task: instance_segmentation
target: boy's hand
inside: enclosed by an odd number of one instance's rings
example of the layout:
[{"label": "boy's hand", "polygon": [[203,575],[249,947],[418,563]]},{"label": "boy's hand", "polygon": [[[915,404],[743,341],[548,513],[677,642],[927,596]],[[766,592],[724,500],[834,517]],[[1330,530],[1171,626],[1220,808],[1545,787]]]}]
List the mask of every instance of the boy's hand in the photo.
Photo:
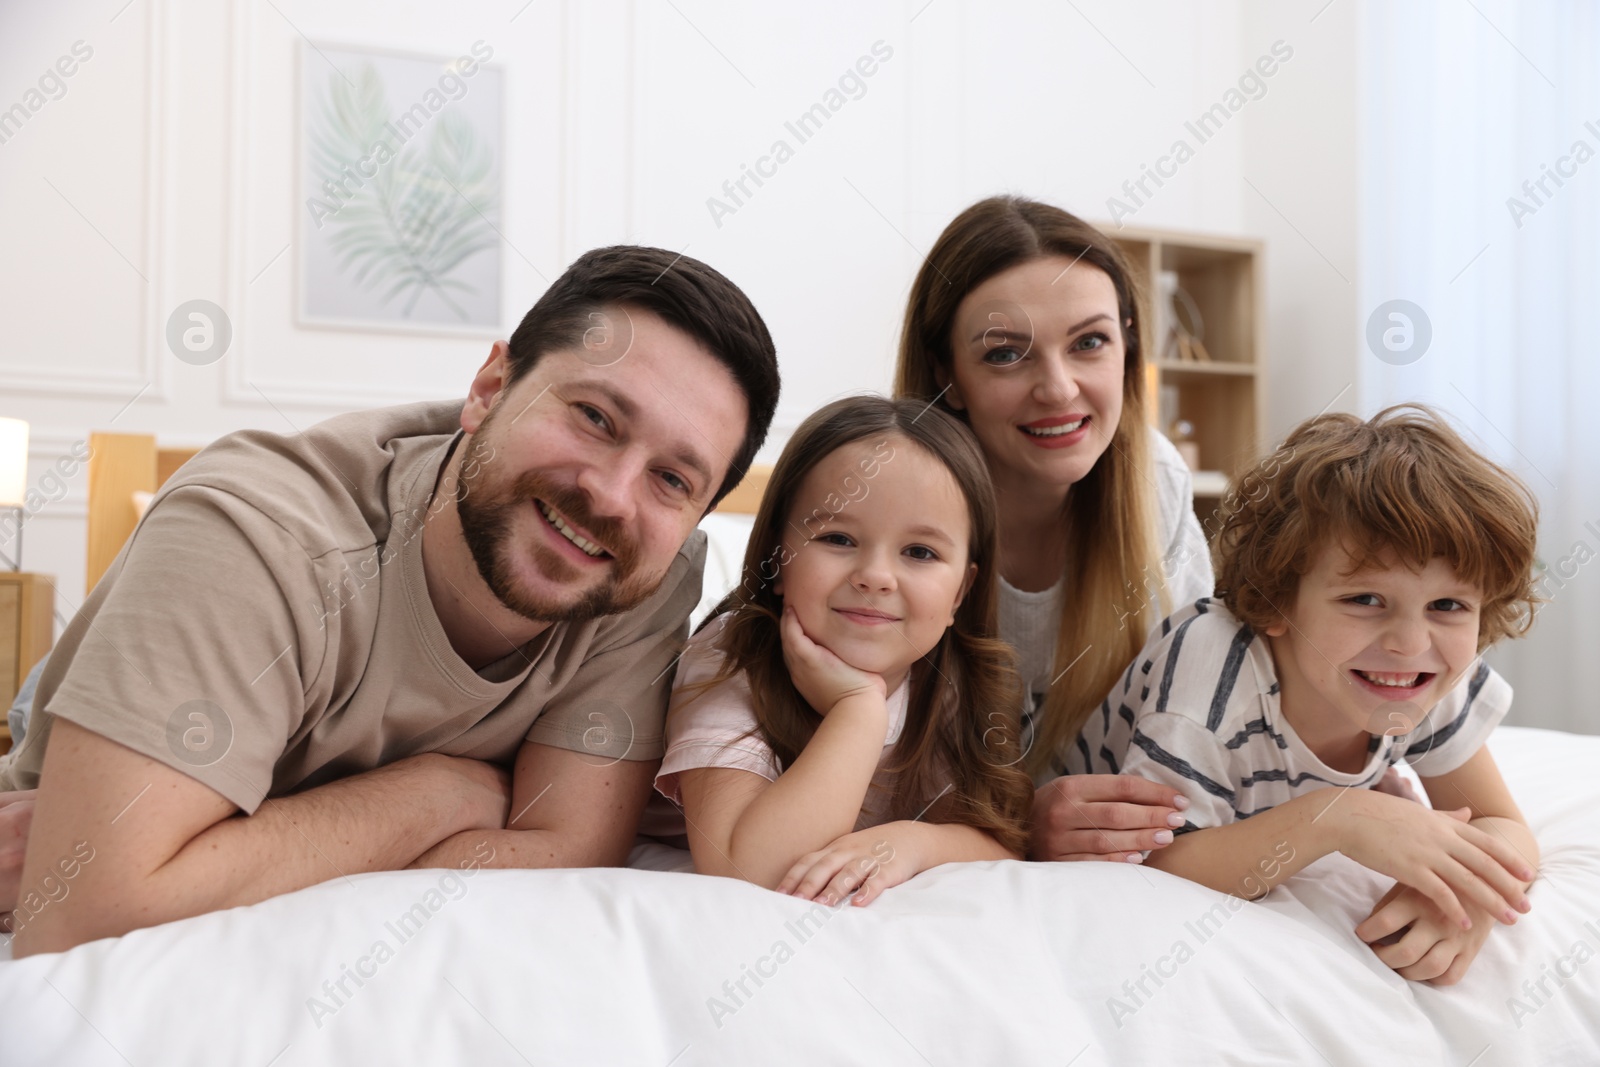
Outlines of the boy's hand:
[{"label": "boy's hand", "polygon": [[1442,812],[1370,790],[1354,789],[1336,798],[1324,811],[1341,811],[1336,820],[1337,849],[1354,860],[1417,890],[1436,905],[1450,923],[1464,930],[1474,926],[1463,904],[1470,901],[1507,925],[1516,922],[1516,912],[1530,909],[1523,887],[1535,874],[1509,843],[1467,823],[1470,811]]},{"label": "boy's hand", "polygon": [[902,883],[921,870],[914,857],[906,855],[906,844],[903,840],[899,849],[890,841],[893,832],[887,824],[844,835],[821,850],[802,856],[785,875],[776,887],[778,892],[787,893],[831,907],[849,897],[855,906],[866,906],[885,889]]},{"label": "boy's hand", "polygon": [[1470,902],[1465,907],[1473,922],[1472,929],[1464,930],[1448,921],[1427,897],[1412,887],[1397,882],[1355,930],[1356,935],[1371,945],[1379,959],[1406,979],[1441,986],[1453,985],[1461,980],[1493,928],[1492,915]]},{"label": "boy's hand", "polygon": [[786,604],[780,622],[780,629],[785,665],[798,692],[823,717],[847,696],[875,693],[879,700],[887,700],[886,684],[881,675],[861,670],[846,663],[835,654],[806,635],[793,608]]}]

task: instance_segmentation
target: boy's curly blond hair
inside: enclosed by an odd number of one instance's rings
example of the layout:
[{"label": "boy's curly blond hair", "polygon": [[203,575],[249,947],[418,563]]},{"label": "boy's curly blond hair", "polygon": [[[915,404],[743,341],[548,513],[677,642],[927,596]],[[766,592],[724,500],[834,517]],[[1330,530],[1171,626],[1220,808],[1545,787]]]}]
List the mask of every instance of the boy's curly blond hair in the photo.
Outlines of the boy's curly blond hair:
[{"label": "boy's curly blond hair", "polygon": [[1416,568],[1442,556],[1462,579],[1481,590],[1479,652],[1504,637],[1526,634],[1540,599],[1533,586],[1538,505],[1522,480],[1473,450],[1434,410],[1416,403],[1386,408],[1367,422],[1345,413],[1320,415],[1297,426],[1278,451],[1248,472],[1226,496],[1213,549],[1219,596],[1234,615],[1259,632],[1279,621],[1295,600],[1300,578],[1311,569],[1323,547],[1339,543],[1349,552],[1356,571],[1377,563],[1386,551]]}]

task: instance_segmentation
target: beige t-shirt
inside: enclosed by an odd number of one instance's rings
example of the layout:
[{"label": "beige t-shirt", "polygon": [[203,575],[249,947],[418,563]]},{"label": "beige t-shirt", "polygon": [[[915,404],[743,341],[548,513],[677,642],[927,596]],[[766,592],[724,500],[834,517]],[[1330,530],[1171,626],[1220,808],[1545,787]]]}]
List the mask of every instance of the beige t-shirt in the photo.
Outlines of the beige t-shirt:
[{"label": "beige t-shirt", "polygon": [[630,613],[552,626],[513,654],[476,672],[455,653],[431,604],[423,572],[421,532],[436,480],[457,437],[462,401],[409,405],[339,416],[292,436],[250,430],[225,437],[185,464],[157,495],[126,545],[65,632],[40,680],[31,726],[17,751],[0,760],[0,789],[35,787],[53,719],[60,716],[200,780],[249,813],[267,797],[299,791],[428,751],[509,764],[524,740],[592,754],[600,761],[658,759],[664,750],[663,723],[675,659],[687,638],[687,619],[699,597],[706,538],[697,530],[681,549],[656,593]]}]

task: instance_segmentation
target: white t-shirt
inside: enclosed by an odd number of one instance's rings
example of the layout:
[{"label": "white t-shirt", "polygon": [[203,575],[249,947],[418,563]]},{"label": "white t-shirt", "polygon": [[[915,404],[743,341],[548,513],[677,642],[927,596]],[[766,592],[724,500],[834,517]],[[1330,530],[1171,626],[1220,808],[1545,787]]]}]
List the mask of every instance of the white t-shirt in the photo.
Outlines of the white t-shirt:
[{"label": "white t-shirt", "polygon": [[[1157,504],[1157,531],[1163,559],[1163,576],[1173,608],[1212,594],[1214,581],[1209,548],[1194,510],[1192,474],[1172,443],[1153,428],[1149,430]],[[998,619],[1001,637],[1017,650],[1019,675],[1024,685],[1024,745],[1031,743],[1037,711],[1052,682],[1068,664],[1053,664],[1061,614],[1061,598],[1066,594],[1064,577],[1047,591],[1020,591],[1002,578],[999,583]],[[1152,636],[1159,625],[1159,619],[1150,626]],[[1161,615],[1157,605],[1152,615]]]},{"label": "white t-shirt", "polygon": [[[727,615],[716,618],[690,640],[678,664],[668,711],[666,753],[654,783],[658,791],[680,809],[682,802],[678,779],[681,772],[701,768],[728,768],[749,771],[774,782],[784,770],[758,731],[747,676],[741,671],[718,686],[686,694],[685,687],[711,679],[720,669],[726,657],[714,646],[726,623]],[[905,726],[909,697],[909,675],[887,699],[889,720],[879,767],[889,756]],[[880,770],[869,789],[855,829],[860,830],[888,821],[889,783]],[[664,824],[661,805],[653,805],[650,823],[645,832],[655,837],[669,837],[683,831]]]},{"label": "white t-shirt", "polygon": [[1173,786],[1188,796],[1187,824],[1177,833],[1229,824],[1325,786],[1367,788],[1376,785],[1391,766],[1403,759],[1423,778],[1453,771],[1475,755],[1511,707],[1512,687],[1481,659],[1410,733],[1371,737],[1367,763],[1354,774],[1330,769],[1303,742],[1283,714],[1275,665],[1267,639],[1238,621],[1221,602],[1203,598],[1167,619],[1096,714],[1092,714],[1065,761],[1065,773],[1131,773]]}]

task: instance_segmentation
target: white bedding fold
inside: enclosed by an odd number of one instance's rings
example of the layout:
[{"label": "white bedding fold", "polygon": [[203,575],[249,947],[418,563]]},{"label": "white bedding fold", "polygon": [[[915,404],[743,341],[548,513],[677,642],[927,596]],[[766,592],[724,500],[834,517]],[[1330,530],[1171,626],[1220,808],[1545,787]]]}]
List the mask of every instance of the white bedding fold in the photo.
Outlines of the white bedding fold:
[{"label": "white bedding fold", "polygon": [[[465,881],[438,870],[345,878],[270,901],[86,945],[68,953],[0,963],[0,1063],[30,1064],[639,1063],[1044,1064],[1215,1062],[1498,1064],[1600,1063],[1600,963],[1572,961],[1577,942],[1600,952],[1600,829],[1588,814],[1600,807],[1600,739],[1505,728],[1492,745],[1546,852],[1544,875],[1532,891],[1534,911],[1511,929],[1497,930],[1464,983],[1448,990],[1410,984],[1384,968],[1350,932],[1387,883],[1338,855],[1320,862],[1258,904],[1244,904],[1155,871],[1124,865],[994,863],[944,866],[889,892],[868,908],[832,912],[730,880],[639,870],[478,873]],[[1521,983],[1543,977],[1546,995],[1528,996]]]}]

